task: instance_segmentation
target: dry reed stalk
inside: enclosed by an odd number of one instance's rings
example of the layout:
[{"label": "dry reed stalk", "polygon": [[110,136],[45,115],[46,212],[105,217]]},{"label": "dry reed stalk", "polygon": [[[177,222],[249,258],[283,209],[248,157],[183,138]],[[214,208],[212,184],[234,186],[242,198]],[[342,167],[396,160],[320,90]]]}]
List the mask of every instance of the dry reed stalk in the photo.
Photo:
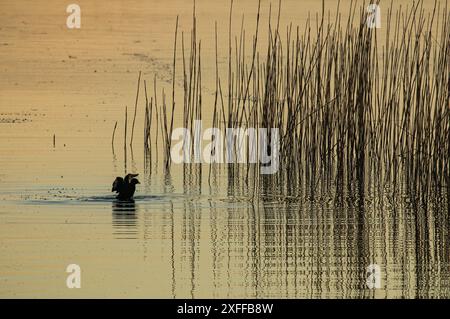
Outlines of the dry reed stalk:
[{"label": "dry reed stalk", "polygon": [[132,147],[133,139],[134,135],[135,119],[136,121],[137,108],[139,95],[140,83],[141,75],[141,71],[139,71],[138,81],[137,86],[137,91],[136,96],[134,113],[132,127],[131,138],[130,143],[130,147]]},{"label": "dry reed stalk", "polygon": [[114,150],[114,142],[115,134],[117,126],[117,122],[118,123],[116,120],[113,130],[112,137],[111,145],[112,143],[112,147]]},{"label": "dry reed stalk", "polygon": [[[255,192],[289,179],[290,186],[304,184],[312,190],[317,189],[321,180],[326,185],[348,183],[355,179],[363,181],[369,173],[380,172],[377,180],[396,184],[404,179],[415,192],[429,192],[431,184],[448,184],[450,115],[449,110],[449,86],[450,42],[448,32],[450,17],[446,5],[441,15],[441,7],[435,4],[432,14],[426,16],[421,0],[405,11],[388,10],[385,23],[386,40],[382,47],[379,43],[379,31],[370,29],[366,26],[367,12],[352,2],[347,21],[341,22],[338,2],[336,18],[331,22],[329,11],[327,19],[324,4],[314,23],[309,16],[303,31],[291,24],[287,25],[284,42],[280,30],[281,0],[278,9],[275,26],[271,22],[271,6],[269,12],[267,52],[260,55],[258,48],[260,21],[260,2],[259,0],[250,62],[246,60],[246,34],[243,17],[239,35],[233,38],[232,28],[233,0],[230,4],[228,32],[227,96],[223,97],[222,82],[219,74],[217,25],[215,26],[216,66],[215,92],[212,126],[222,128],[277,128],[280,132],[280,167],[278,175],[261,178],[256,173],[261,164],[252,165],[247,162],[244,169],[228,165],[230,182],[244,172],[246,186],[250,177],[255,179],[253,185]],[[181,36],[183,67],[183,126],[192,132],[195,128],[194,121],[202,118],[202,106],[201,41],[197,39],[195,5],[194,5],[189,53],[186,57],[183,31]],[[162,107],[157,104],[156,76],[154,82],[154,96],[156,115],[156,134],[161,129],[166,170],[170,167],[171,134],[174,126],[176,61],[178,22],[177,16],[174,45],[172,91],[172,111],[169,126],[164,90],[162,90]],[[152,120],[151,110],[146,96],[146,119],[144,144],[148,143]],[[213,165],[209,166],[210,181]],[[223,143],[224,153],[227,146]]]}]

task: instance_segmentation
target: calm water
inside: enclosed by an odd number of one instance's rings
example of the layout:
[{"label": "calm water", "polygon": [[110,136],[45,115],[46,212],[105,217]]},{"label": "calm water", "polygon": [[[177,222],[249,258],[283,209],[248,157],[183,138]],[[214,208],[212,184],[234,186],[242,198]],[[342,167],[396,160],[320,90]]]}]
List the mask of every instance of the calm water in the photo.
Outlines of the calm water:
[{"label": "calm water", "polygon": [[[190,30],[192,3],[188,1],[132,1],[80,1],[82,12],[82,28],[76,31],[65,28],[66,10],[58,1],[49,1],[44,5],[31,1],[0,2],[0,40],[0,199],[0,297],[154,297],[177,298],[226,297],[377,298],[450,297],[448,189],[434,190],[422,201],[401,184],[380,186],[373,172],[363,181],[353,181],[348,185],[304,186],[286,191],[287,180],[281,180],[259,196],[241,178],[230,179],[226,168],[219,169],[209,178],[209,166],[196,166],[189,170],[175,164],[169,173],[163,169],[162,153],[148,165],[144,165],[142,106],[138,110],[133,151],[128,149],[126,170],[141,173],[135,203],[117,203],[110,192],[112,180],[125,172],[122,125],[124,106],[133,109],[138,70],[150,83],[156,75],[160,87],[170,91],[170,70],[176,14],[180,14],[180,27]],[[226,39],[228,3],[221,6],[197,0],[199,35],[204,41],[205,91],[212,88],[214,45],[213,21],[218,20],[219,30]],[[283,19],[303,25],[308,11],[320,11],[320,3],[304,0],[304,9],[292,0],[283,3]],[[243,12],[250,30],[254,25],[256,1],[237,1],[235,19],[236,30]],[[66,288],[66,266],[73,263],[80,265],[82,272],[82,289]],[[369,290],[366,285],[366,267],[375,263],[381,267],[381,289]],[[111,146],[111,135],[115,120],[119,121],[114,153]],[[225,64],[226,46],[224,42],[220,58]],[[337,4],[333,1],[325,1],[331,11]],[[267,18],[268,3],[263,2],[262,10]],[[213,97],[205,93],[205,104],[211,103]]]}]

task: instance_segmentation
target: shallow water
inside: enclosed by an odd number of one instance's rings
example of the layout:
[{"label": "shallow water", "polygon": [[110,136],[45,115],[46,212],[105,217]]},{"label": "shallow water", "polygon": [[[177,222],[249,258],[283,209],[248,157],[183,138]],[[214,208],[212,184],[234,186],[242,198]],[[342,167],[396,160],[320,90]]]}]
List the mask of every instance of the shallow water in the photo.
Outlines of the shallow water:
[{"label": "shallow water", "polygon": [[[188,1],[138,1],[79,1],[82,11],[82,29],[75,33],[65,28],[65,9],[56,1],[48,1],[45,6],[32,1],[0,2],[0,65],[3,75],[0,82],[0,297],[154,297],[177,298],[226,297],[377,298],[450,297],[448,189],[433,191],[425,202],[419,200],[401,185],[374,186],[372,174],[360,185],[311,189],[305,187],[286,193],[287,180],[254,198],[252,189],[241,180],[230,181],[226,168],[219,169],[209,181],[209,166],[197,167],[189,174],[185,174],[181,165],[174,165],[168,174],[163,168],[162,152],[150,165],[145,165],[142,147],[142,106],[138,113],[135,148],[124,163],[122,120],[125,105],[133,109],[138,70],[150,83],[154,75],[170,93],[170,69],[176,13],[180,15],[180,26],[189,29],[192,6]],[[205,75],[212,69],[214,38],[212,21],[216,20],[226,39],[228,4],[220,6],[197,0],[199,35],[204,40],[205,92],[214,82]],[[138,172],[140,181],[134,202],[118,202],[110,192],[112,180],[125,172]],[[300,11],[297,1],[285,1],[283,22],[294,20],[302,26],[309,10],[320,11],[320,2],[307,1]],[[80,265],[82,272],[82,289],[68,289],[66,267],[74,263]],[[248,29],[253,27],[256,1],[238,1],[235,10],[237,27],[242,11],[249,17]],[[368,290],[366,267],[375,263],[381,268],[381,288]],[[116,119],[119,123],[115,147],[111,148],[111,133]],[[213,98],[205,94],[205,105]],[[333,9],[336,3],[325,1]],[[267,15],[268,4],[263,9]]]},{"label": "shallow water", "polygon": [[[218,182],[211,185],[186,184],[182,178],[143,177],[145,181],[133,202],[119,202],[104,189],[104,195],[88,195],[91,189],[62,189],[49,192],[21,191],[17,199],[4,200],[0,206],[1,220],[1,242],[2,296],[86,297],[173,297],[177,298],[224,297],[379,297],[449,297],[448,246],[448,204],[443,194],[430,200],[428,208],[415,207],[408,193],[393,198],[389,191],[360,194],[357,188],[340,193],[336,190],[325,193],[306,193],[298,196],[269,195],[256,200],[218,174]],[[82,271],[82,289],[67,289],[65,285],[65,267],[72,263],[80,264]],[[381,289],[369,290],[365,283],[367,265],[377,263],[382,270]]]}]

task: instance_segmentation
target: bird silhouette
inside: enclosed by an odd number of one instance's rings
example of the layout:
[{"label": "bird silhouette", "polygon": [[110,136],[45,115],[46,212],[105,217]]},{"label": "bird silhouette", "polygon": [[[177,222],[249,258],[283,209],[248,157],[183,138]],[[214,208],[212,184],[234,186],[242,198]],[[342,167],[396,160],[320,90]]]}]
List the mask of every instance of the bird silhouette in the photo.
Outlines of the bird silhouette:
[{"label": "bird silhouette", "polygon": [[124,201],[131,201],[133,198],[136,188],[136,184],[140,184],[140,182],[135,177],[139,176],[137,174],[127,174],[124,178],[120,177],[116,177],[115,181],[113,183],[112,188],[112,192],[115,192],[119,194],[115,197],[118,199]]}]

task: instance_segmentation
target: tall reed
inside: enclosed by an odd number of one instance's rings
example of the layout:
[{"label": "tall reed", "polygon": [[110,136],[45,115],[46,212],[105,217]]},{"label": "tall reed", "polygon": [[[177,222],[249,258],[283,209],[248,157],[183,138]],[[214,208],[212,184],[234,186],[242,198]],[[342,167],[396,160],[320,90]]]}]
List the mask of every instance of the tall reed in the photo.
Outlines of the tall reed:
[{"label": "tall reed", "polygon": [[[228,31],[227,82],[223,85],[218,64],[217,22],[215,26],[215,85],[212,125],[219,128],[278,128],[280,133],[280,167],[278,175],[260,177],[257,173],[261,164],[247,163],[243,165],[227,165],[230,181],[242,176],[246,187],[252,186],[255,191],[263,191],[273,183],[289,182],[289,186],[304,184],[314,189],[321,181],[328,185],[349,183],[354,179],[364,180],[367,174],[375,175],[380,182],[406,183],[413,192],[430,192],[430,185],[449,186],[450,86],[450,12],[446,4],[436,1],[432,12],[426,12],[421,1],[414,3],[410,8],[393,11],[392,4],[385,14],[381,31],[367,27],[367,7],[358,7],[354,2],[350,7],[347,21],[342,21],[338,3],[334,20],[325,11],[325,5],[315,19],[308,18],[303,30],[290,24],[284,29],[281,25],[281,0],[278,6],[276,25],[271,24],[271,7],[268,15],[267,52],[261,52],[258,45],[260,34],[260,0],[257,5],[256,28],[253,34],[250,55],[246,47],[246,31],[242,20],[239,36],[232,37],[233,0],[231,1]],[[183,96],[182,125],[194,134],[196,120],[202,120],[201,40],[197,38],[195,3],[188,51],[185,45],[185,32],[181,33],[181,45]],[[154,85],[154,94],[149,105],[146,91],[146,110],[144,130],[146,148],[151,148],[150,131],[161,132],[166,170],[170,168],[171,137],[174,126],[178,21],[177,16],[175,32],[172,83],[172,107],[169,115],[165,93],[162,89],[162,105],[157,104],[156,77]],[[209,179],[218,165],[212,163],[209,168]],[[194,150],[190,149],[192,162],[196,164]],[[379,43],[384,31],[385,44]],[[184,166],[189,171],[194,164]],[[153,106],[157,116],[152,117]],[[152,124],[156,120],[156,129]]]}]

